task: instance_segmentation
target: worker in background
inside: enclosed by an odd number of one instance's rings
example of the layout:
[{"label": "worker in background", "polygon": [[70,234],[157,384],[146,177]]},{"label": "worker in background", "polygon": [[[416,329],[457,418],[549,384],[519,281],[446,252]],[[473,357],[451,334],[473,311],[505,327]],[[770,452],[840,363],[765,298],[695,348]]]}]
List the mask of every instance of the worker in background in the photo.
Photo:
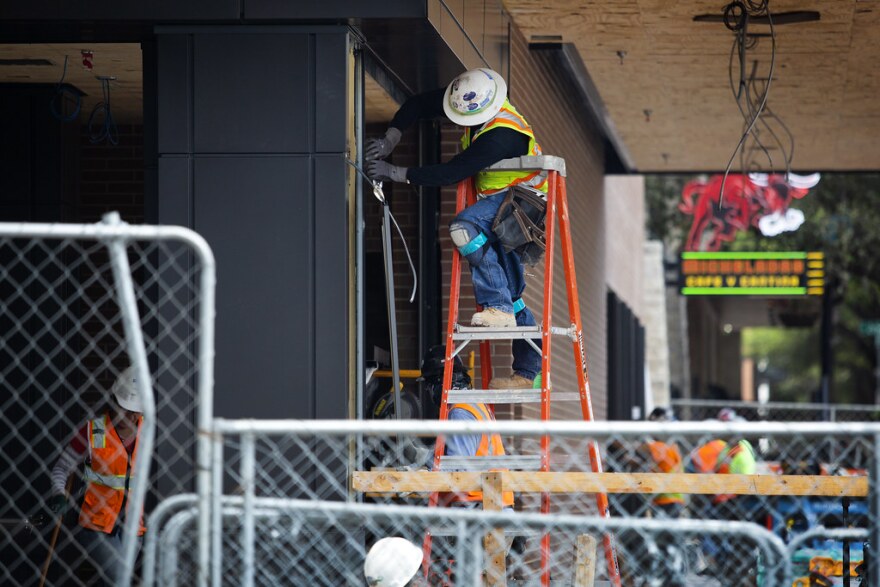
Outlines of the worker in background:
[{"label": "worker in background", "polygon": [[[489,69],[481,68],[467,71],[455,78],[447,87],[421,94],[407,100],[395,115],[383,138],[371,140],[366,147],[367,171],[372,180],[398,182],[430,186],[451,185],[474,176],[478,201],[459,213],[450,224],[451,239],[470,266],[476,302],[484,309],[472,316],[471,325],[495,328],[536,325],[535,318],[522,299],[525,284],[522,260],[515,250],[505,252],[492,230],[493,222],[510,187],[514,185],[528,186],[547,194],[546,172],[488,171],[488,167],[504,159],[528,155],[541,155],[541,149],[529,124],[508,101],[506,83],[499,74]],[[462,151],[446,163],[409,168],[392,165],[383,160],[393,151],[404,131],[420,119],[444,116],[465,129],[461,141]],[[526,340],[518,339],[512,342],[513,376],[506,378],[496,378],[489,384],[492,389],[511,389],[530,388],[541,367],[541,355]]]},{"label": "worker in background", "polygon": [[[756,473],[757,465],[756,453],[752,445],[747,439],[717,439],[704,443],[693,450],[689,456],[685,469],[687,473],[729,474],[752,475]],[[721,577],[737,580],[728,584],[735,586],[744,585],[754,585],[756,565],[750,563],[755,561],[754,548],[742,540],[732,540],[725,538],[703,541],[708,554],[716,563],[710,566]],[[754,518],[754,502],[747,496],[740,496],[732,494],[718,494],[711,497],[710,503],[697,508],[698,518],[732,521],[749,521]],[[718,413],[718,420],[730,422],[738,418],[733,410],[727,408]]]},{"label": "worker in background", "polygon": [[[75,539],[80,547],[80,559],[87,557],[96,568],[99,584],[114,585],[122,562],[122,530],[126,522],[126,508],[134,482],[134,472],[142,426],[142,403],[136,384],[133,367],[129,367],[118,376],[111,389],[111,398],[106,409],[98,411],[99,415],[83,424],[63,451],[51,472],[53,494],[47,503],[56,517],[63,514],[72,505],[65,489],[68,476],[84,462],[83,477],[85,492],[79,513],[78,528]],[[142,537],[145,532],[143,512],[139,512],[136,519],[130,522],[139,524],[138,536]],[[77,568],[82,560],[71,567]]]},{"label": "worker in background", "polygon": [[[651,439],[642,445],[640,450],[643,461],[647,463],[650,472],[661,473],[683,473],[683,462],[680,450],[675,443],[668,443]],[[660,517],[679,518],[683,511],[685,503],[683,493],[665,493],[652,496],[652,511]],[[649,422],[672,422],[676,420],[671,408],[659,407],[654,409],[648,417]]]},{"label": "worker in background", "polygon": [[364,564],[364,573],[369,587],[421,587],[426,585],[419,571],[423,558],[423,554],[421,549],[408,540],[400,537],[387,537],[379,540],[372,546],[367,555]]}]

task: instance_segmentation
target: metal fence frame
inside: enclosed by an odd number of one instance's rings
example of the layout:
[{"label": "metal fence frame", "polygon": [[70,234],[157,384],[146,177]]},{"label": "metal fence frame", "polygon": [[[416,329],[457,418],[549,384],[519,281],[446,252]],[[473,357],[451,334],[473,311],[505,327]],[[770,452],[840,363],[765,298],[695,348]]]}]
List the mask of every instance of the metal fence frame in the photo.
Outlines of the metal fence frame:
[{"label": "metal fence frame", "polygon": [[[459,548],[465,551],[473,538],[467,534],[468,524],[501,527],[514,523],[517,527],[530,526],[537,533],[548,532],[552,529],[589,530],[598,534],[631,529],[654,532],[700,532],[708,534],[736,535],[751,539],[766,554],[772,552],[775,556],[767,556],[766,560],[783,561],[768,568],[770,576],[778,578],[785,584],[790,583],[792,572],[785,544],[775,535],[757,525],[744,522],[725,522],[705,520],[678,520],[674,522],[635,518],[609,518],[594,516],[555,514],[489,512],[412,506],[379,505],[261,497],[253,498],[249,508],[247,496],[222,496],[221,501],[221,516],[240,519],[245,529],[243,534],[253,538],[255,520],[292,512],[303,518],[332,517],[336,519],[354,518],[359,519],[375,518],[394,519],[410,517],[430,522],[443,522],[458,527]],[[166,507],[151,520],[153,534],[149,540],[144,562],[145,570],[143,587],[152,587],[156,580],[156,567],[160,571],[159,584],[168,587],[177,587],[178,555],[182,533],[198,516],[198,506],[184,507],[195,502],[196,496],[192,495]],[[254,569],[253,550],[245,551],[244,568],[244,585],[252,585]],[[473,585],[479,584],[479,565],[471,565]]]},{"label": "metal fence frame", "polygon": [[671,399],[670,404],[678,416],[684,411],[692,408],[700,410],[712,410],[713,415],[723,408],[731,408],[735,410],[753,410],[759,414],[762,410],[776,412],[788,410],[806,413],[812,413],[819,417],[818,419],[833,422],[850,422],[854,420],[845,418],[845,414],[880,414],[880,406],[869,404],[837,404],[782,402],[766,402],[731,400],[697,399]]},{"label": "metal fence frame", "polygon": [[[830,423],[786,423],[772,422],[726,423],[715,421],[662,423],[648,422],[522,421],[470,422],[455,421],[325,420],[232,420],[219,418],[214,420],[210,431],[213,444],[210,501],[203,500],[201,490],[196,509],[200,521],[210,508],[211,525],[209,533],[199,524],[197,540],[200,551],[211,542],[213,568],[198,567],[198,578],[211,576],[215,587],[220,585],[219,558],[223,516],[228,514],[231,506],[239,507],[243,523],[241,546],[245,563],[244,586],[253,586],[254,529],[253,521],[257,511],[267,508],[301,507],[315,511],[362,512],[361,508],[377,507],[356,503],[358,496],[350,493],[348,502],[280,500],[276,502],[255,495],[255,475],[254,442],[259,438],[289,434],[300,435],[347,435],[354,440],[369,436],[392,436],[401,435],[424,436],[495,433],[505,436],[571,436],[598,439],[615,437],[636,438],[648,435],[660,437],[706,436],[729,437],[738,435],[783,437],[831,435],[871,437],[875,455],[870,470],[868,502],[874,515],[880,511],[880,494],[877,490],[880,477],[880,425],[867,423],[834,424]],[[223,438],[227,436],[240,436],[242,451],[240,470],[242,496],[235,498],[222,495],[223,460],[222,455]],[[438,512],[419,506],[387,506],[396,512],[421,511],[424,516],[441,515],[447,519],[452,512],[444,508]],[[649,521],[596,518],[596,527],[612,529]],[[880,523],[876,523],[867,531],[872,543],[880,543]],[[584,523],[585,516],[575,515],[559,523]],[[532,520],[521,516],[537,516],[536,520],[547,516],[518,512],[517,521]],[[878,561],[871,559],[871,577],[878,577]],[[730,522],[704,521],[711,525],[700,527],[709,530],[714,523],[730,527]],[[466,515],[489,516],[504,515],[487,512],[473,512]],[[790,560],[785,566],[785,577],[791,578]],[[770,542],[778,537],[768,532]],[[675,528],[683,530],[688,527],[676,524]],[[788,552],[780,540],[781,548],[781,552]],[[667,531],[673,527],[661,522]],[[837,535],[834,531],[828,530],[829,535]]]},{"label": "metal fence frame", "polygon": [[[155,440],[156,420],[156,405],[127,252],[127,244],[132,241],[177,241],[189,246],[201,264],[200,283],[202,295],[199,320],[202,329],[198,357],[200,367],[197,393],[201,400],[198,417],[200,430],[208,428],[212,418],[216,266],[213,254],[206,241],[192,230],[175,226],[130,225],[122,221],[118,213],[111,212],[102,216],[102,222],[94,224],[32,223],[0,223],[0,239],[26,239],[96,241],[106,246],[108,250],[125,337],[127,354],[135,369],[138,388],[143,400],[143,417],[142,434],[135,471],[136,481],[127,505],[127,512],[137,512],[142,509],[146,496]],[[126,587],[131,584],[136,554],[137,524],[127,524],[123,536],[124,568],[117,580],[117,586]],[[197,454],[199,487],[209,488],[210,441],[200,434]],[[207,518],[199,521],[207,527]]]}]

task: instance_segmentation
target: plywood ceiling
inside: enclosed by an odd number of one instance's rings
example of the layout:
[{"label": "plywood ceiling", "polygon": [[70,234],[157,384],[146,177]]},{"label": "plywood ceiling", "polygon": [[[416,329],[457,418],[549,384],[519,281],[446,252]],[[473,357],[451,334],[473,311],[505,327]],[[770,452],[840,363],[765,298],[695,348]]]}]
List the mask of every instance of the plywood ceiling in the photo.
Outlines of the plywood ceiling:
[{"label": "plywood ceiling", "polygon": [[[0,83],[43,84],[55,84],[61,80],[66,55],[68,63],[64,81],[84,92],[79,119],[84,125],[96,104],[103,101],[101,84],[97,76],[111,76],[117,79],[110,81],[110,104],[114,120],[118,123],[140,122],[142,118],[142,58],[140,44],[14,44],[0,45]],[[51,65],[3,65],[4,61],[19,59],[48,60]],[[92,51],[92,70],[83,65],[82,51]]]},{"label": "plywood ceiling", "polygon": [[[679,2],[654,0],[504,0],[516,24],[529,40],[552,40],[574,44],[600,94],[618,132],[639,172],[693,171],[723,170],[740,136],[743,124],[729,87],[728,64],[733,36],[721,23],[693,23],[694,14],[720,14],[726,2],[714,0]],[[880,52],[880,0],[768,0],[772,13],[811,9],[821,13],[820,22],[777,26],[776,70],[768,104],[793,133],[795,140],[793,167],[797,170],[879,170],[880,162]],[[0,83],[56,83],[60,78],[65,55],[70,56],[66,80],[85,92],[81,122],[101,98],[99,75],[117,76],[111,84],[111,102],[117,123],[142,120],[142,59],[138,44],[0,44],[0,59],[49,59],[52,66],[0,66]],[[366,98],[367,121],[388,120],[397,106],[369,79]],[[770,42],[763,38],[749,56],[765,69],[769,63]],[[82,66],[81,50],[93,51],[93,70]],[[768,32],[767,26],[753,26],[754,32]],[[782,154],[771,152],[778,166]]]},{"label": "plywood ceiling", "polygon": [[[648,172],[720,170],[725,167],[742,133],[742,119],[729,87],[728,64],[734,35],[720,23],[694,23],[697,14],[721,14],[726,2],[715,0],[673,2],[666,0],[505,0],[505,5],[528,40],[558,40],[575,45],[639,171]],[[768,0],[771,13],[806,10],[820,11],[821,21],[777,26],[776,70],[767,103],[796,138],[792,166],[798,170],[880,170],[880,42],[880,0]],[[748,59],[757,59],[762,69],[770,64],[770,40],[762,38]],[[752,32],[769,33],[769,27],[755,25]]]}]

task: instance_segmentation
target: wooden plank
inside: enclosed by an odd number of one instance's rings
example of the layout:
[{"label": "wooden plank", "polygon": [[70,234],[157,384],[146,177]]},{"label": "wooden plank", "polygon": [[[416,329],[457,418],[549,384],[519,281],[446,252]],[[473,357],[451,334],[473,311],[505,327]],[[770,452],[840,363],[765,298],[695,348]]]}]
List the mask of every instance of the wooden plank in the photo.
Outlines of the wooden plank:
[{"label": "wooden plank", "polygon": [[[660,493],[766,495],[800,495],[842,497],[865,497],[868,493],[868,477],[849,477],[794,475],[726,475],[637,473],[534,472],[500,472],[505,491],[563,493],[626,493],[647,494]],[[357,471],[352,474],[353,489],[361,492],[410,493],[444,491],[472,491],[480,489],[482,481],[480,472],[432,472],[428,471],[406,472],[393,471],[371,472]]]},{"label": "wooden plank", "polygon": [[597,555],[597,539],[588,534],[577,535],[576,544],[575,573],[575,581],[572,587],[593,587],[594,583]]},{"label": "wooden plank", "polygon": [[[486,555],[486,571],[485,584],[490,587],[499,587],[506,586],[506,558],[505,549],[506,543],[503,529],[496,528],[487,533],[484,539],[484,551]],[[502,485],[502,476],[500,472],[481,473],[481,486],[483,494],[483,509],[489,511],[499,511],[503,510]]]}]

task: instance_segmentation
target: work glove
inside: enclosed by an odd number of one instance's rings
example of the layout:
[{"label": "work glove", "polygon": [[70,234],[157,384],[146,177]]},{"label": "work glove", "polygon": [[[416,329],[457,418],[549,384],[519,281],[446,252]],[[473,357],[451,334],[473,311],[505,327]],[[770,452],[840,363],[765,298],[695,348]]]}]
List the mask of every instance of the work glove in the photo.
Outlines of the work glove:
[{"label": "work glove", "polygon": [[367,175],[374,181],[391,181],[403,183],[409,183],[406,177],[407,172],[407,168],[393,165],[381,160],[374,160],[367,163]]},{"label": "work glove", "polygon": [[393,150],[399,142],[401,137],[401,130],[390,126],[386,132],[384,137],[371,139],[366,143],[365,156],[365,160],[378,160],[386,158]]},{"label": "work glove", "polygon": [[65,495],[57,494],[50,497],[47,502],[47,506],[52,515],[56,518],[65,514],[69,507],[69,500]]}]

